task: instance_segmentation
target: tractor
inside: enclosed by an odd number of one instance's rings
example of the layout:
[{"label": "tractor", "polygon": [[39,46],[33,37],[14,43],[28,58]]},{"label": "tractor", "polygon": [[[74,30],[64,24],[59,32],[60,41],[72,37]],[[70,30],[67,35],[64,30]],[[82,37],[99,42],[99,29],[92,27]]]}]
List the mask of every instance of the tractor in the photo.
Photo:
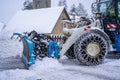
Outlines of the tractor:
[{"label": "tractor", "polygon": [[[68,20],[63,20],[62,24],[63,34],[63,43],[62,45],[57,43],[58,42],[49,35],[45,33],[44,34],[40,34],[34,31],[31,32],[26,34],[14,33],[14,35],[18,35],[21,39],[23,43],[24,48],[23,51],[22,59],[25,64],[27,67],[28,68],[33,64],[35,63],[35,59],[39,56],[40,58],[49,57],[60,59],[65,55],[69,58],[77,59],[78,61],[84,65],[91,66],[97,65],[102,63],[104,60],[107,54],[111,51],[111,46],[114,50],[114,52],[119,53],[120,51],[120,21],[120,0],[97,0],[96,2],[92,4],[92,11],[95,15],[96,16],[96,20],[90,24],[88,20],[85,20],[86,24],[85,24],[82,26],[77,23],[76,24],[72,22],[74,21]],[[69,23],[71,24],[72,23],[76,26],[69,28]],[[46,37],[46,41],[45,39]]]},{"label": "tractor", "polygon": [[[90,24],[87,24],[82,27],[78,24],[77,24],[75,28],[67,29],[65,24],[69,21],[65,21],[63,22],[64,26],[63,30],[63,34],[65,34],[68,38],[68,39],[64,45],[63,45],[63,49],[61,51],[61,56],[65,55],[70,58],[76,58],[85,65],[96,65],[102,63],[105,57],[110,57],[114,56],[114,58],[120,58],[120,23],[120,0],[97,0],[97,1],[93,3],[91,7],[92,9],[92,11],[95,16],[95,21]],[[87,19],[86,22],[88,22]],[[65,45],[66,48],[64,48]],[[69,37],[67,36],[71,36]],[[112,52],[112,56],[111,54]],[[73,38],[75,39],[72,39]]]}]

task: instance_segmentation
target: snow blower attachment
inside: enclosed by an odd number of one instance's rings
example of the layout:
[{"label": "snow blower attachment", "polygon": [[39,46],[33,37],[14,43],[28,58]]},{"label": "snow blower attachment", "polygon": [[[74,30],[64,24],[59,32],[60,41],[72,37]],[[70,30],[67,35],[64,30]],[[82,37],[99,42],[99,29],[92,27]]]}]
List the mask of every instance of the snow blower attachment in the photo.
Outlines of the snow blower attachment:
[{"label": "snow blower attachment", "polygon": [[33,32],[23,34],[19,33],[13,33],[13,36],[12,37],[16,35],[19,37],[20,37],[20,41],[24,42],[23,43],[23,47],[22,60],[25,65],[25,66],[28,70],[30,66],[34,64],[35,64],[35,59],[37,58],[41,59],[45,57],[49,57],[52,58],[50,57],[54,58],[53,57],[57,59],[58,59],[60,55],[59,52],[59,46],[56,41],[53,40],[50,36],[43,34],[39,34],[35,31],[31,31]]},{"label": "snow blower attachment", "polygon": [[[63,20],[62,23],[63,23],[62,28],[62,32],[64,36],[63,41],[63,42],[62,46],[60,42],[59,46],[55,40],[54,40],[49,36],[45,34],[39,34],[35,31],[25,34],[14,33],[14,35],[18,35],[21,39],[23,43],[24,47],[23,54],[22,58],[24,62],[28,67],[35,63],[34,60],[38,57],[43,58],[47,56],[47,57],[51,57],[60,58],[65,55],[69,58],[76,59],[81,63],[88,66],[92,66],[97,65],[102,63],[106,57],[106,55],[110,52],[111,48],[110,50],[111,47],[114,48],[115,52],[119,54],[120,52],[120,0],[97,0],[98,2],[93,3],[92,6],[92,10],[93,14],[96,10],[99,13],[95,13],[96,15],[96,20],[90,23],[89,20],[84,20],[85,23],[87,23],[87,24],[83,24],[83,22],[78,23],[74,21],[70,20]],[[82,23],[82,27],[81,25]],[[65,42],[64,40],[65,38]]]},{"label": "snow blower attachment", "polygon": [[[82,26],[84,27],[79,27],[79,25],[73,28],[67,28],[65,24],[69,22],[70,21],[66,20],[64,21],[63,22],[63,35],[64,35],[62,39],[63,40],[63,44],[61,46],[61,42],[58,46],[58,44],[54,39],[50,37],[52,35],[50,34],[39,34],[35,31],[33,31],[29,33],[22,34],[18,33],[14,33],[13,35],[18,35],[21,39],[23,43],[24,48],[23,51],[22,59],[26,66],[26,68],[28,68],[33,64],[35,63],[35,59],[39,57],[40,58],[49,57],[60,58],[65,55],[69,58],[76,59],[81,63],[88,66],[92,66],[100,64],[103,62],[106,55],[109,51],[110,44],[110,40],[107,34],[102,30],[95,26],[96,24],[96,22],[93,23],[93,24]],[[71,21],[70,23],[72,23]],[[61,39],[60,37],[59,39]]]}]

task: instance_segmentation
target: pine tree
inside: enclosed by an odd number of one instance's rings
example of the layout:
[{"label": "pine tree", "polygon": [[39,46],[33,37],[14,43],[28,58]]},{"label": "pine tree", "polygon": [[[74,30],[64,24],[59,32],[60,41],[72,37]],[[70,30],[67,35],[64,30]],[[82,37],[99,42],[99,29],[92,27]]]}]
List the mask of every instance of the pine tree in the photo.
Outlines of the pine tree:
[{"label": "pine tree", "polygon": [[62,6],[63,4],[62,5],[62,0],[59,0],[58,6]]},{"label": "pine tree", "polygon": [[64,4],[66,11],[67,9],[67,4],[66,0],[63,0],[63,6]]},{"label": "pine tree", "polygon": [[75,13],[74,14],[76,13],[76,8],[74,3],[71,7],[70,11],[70,15],[71,14]]},{"label": "pine tree", "polygon": [[88,15],[86,10],[85,10],[83,5],[80,3],[79,4],[76,8],[76,11],[75,12],[77,16],[82,16],[86,17]]},{"label": "pine tree", "polygon": [[59,0],[58,6],[64,6],[66,9],[67,11],[67,4],[66,0]]}]

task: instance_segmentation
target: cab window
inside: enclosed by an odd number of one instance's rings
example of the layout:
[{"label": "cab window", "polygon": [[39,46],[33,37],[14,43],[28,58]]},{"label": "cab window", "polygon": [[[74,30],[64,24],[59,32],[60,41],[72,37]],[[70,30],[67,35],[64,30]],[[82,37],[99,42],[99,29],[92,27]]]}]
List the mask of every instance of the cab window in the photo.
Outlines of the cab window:
[{"label": "cab window", "polygon": [[118,3],[118,16],[120,19],[120,0]]},{"label": "cab window", "polygon": [[99,6],[99,12],[102,13],[106,13],[107,9],[107,3],[100,3]]}]

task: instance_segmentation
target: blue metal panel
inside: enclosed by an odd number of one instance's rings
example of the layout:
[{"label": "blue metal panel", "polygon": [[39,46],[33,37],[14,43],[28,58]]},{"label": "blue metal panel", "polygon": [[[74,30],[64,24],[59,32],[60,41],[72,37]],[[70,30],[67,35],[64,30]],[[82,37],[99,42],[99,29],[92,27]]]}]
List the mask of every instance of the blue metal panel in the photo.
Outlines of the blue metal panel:
[{"label": "blue metal panel", "polygon": [[115,36],[115,40],[116,50],[118,52],[120,52],[120,34],[116,34]]},{"label": "blue metal panel", "polygon": [[48,57],[52,57],[59,58],[60,51],[59,46],[56,41],[49,41],[48,47],[48,51],[49,55]]},{"label": "blue metal panel", "polygon": [[[19,33],[15,33],[12,35],[18,35],[21,39],[22,37],[23,44],[25,49],[23,50],[28,49],[27,52],[25,51],[27,53],[23,53],[22,55],[22,59],[25,65],[29,66],[28,67],[35,63],[34,61],[35,59],[35,55],[33,54],[34,52],[34,47],[35,47],[33,42],[31,40],[30,41],[28,37]],[[24,54],[28,54],[30,56],[25,56]],[[26,44],[26,48],[25,46]]]},{"label": "blue metal panel", "polygon": [[35,58],[35,55],[33,54],[34,50],[34,43],[27,38],[25,39],[27,43],[29,48],[29,52],[30,56],[29,63],[28,62],[29,66],[30,66],[36,62],[34,62]]}]

